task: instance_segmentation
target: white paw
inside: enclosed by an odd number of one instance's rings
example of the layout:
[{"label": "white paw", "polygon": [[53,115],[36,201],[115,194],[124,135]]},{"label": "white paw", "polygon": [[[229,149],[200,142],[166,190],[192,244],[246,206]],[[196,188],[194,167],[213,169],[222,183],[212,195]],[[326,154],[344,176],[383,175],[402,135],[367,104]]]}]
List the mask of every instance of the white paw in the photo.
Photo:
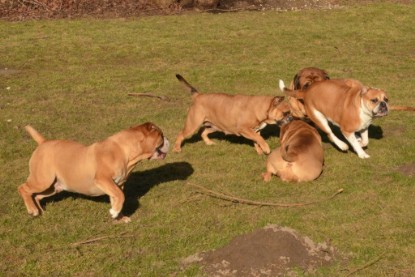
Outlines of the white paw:
[{"label": "white paw", "polygon": [[114,210],[111,208],[109,211],[113,219],[114,217],[114,219],[117,218],[120,212],[119,210],[118,212]]},{"label": "white paw", "polygon": [[347,144],[341,141],[338,141],[337,145],[339,148],[340,149],[343,151],[347,151],[349,148]]},{"label": "white paw", "polygon": [[370,158],[370,156],[365,152],[360,153],[358,154],[359,158],[364,159]]}]

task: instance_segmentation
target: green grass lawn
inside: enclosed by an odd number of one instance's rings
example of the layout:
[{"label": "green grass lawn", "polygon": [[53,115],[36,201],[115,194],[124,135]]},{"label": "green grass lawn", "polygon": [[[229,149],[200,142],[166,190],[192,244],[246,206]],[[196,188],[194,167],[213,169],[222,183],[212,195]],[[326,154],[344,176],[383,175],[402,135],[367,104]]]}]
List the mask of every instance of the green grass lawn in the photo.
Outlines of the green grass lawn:
[{"label": "green grass lawn", "polygon": [[[272,224],[290,227],[318,242],[330,240],[343,258],[333,265],[319,270],[316,276],[344,276],[348,272],[382,256],[376,263],[361,270],[354,276],[413,276],[415,256],[415,195],[414,178],[401,174],[397,167],[415,162],[415,114],[410,112],[391,112],[387,117],[374,120],[367,152],[372,158],[363,161],[353,153],[342,153],[325,140],[325,165],[323,173],[317,181],[298,184],[283,183],[277,178],[266,184],[260,174],[265,171],[265,156],[258,156],[249,141],[231,136],[217,136],[215,146],[206,146],[197,134],[186,142],[181,153],[170,153],[164,161],[144,161],[137,166],[126,186],[126,211],[133,221],[128,224],[113,224],[108,211],[110,207],[107,197],[92,199],[66,193],[46,201],[46,213],[37,219],[29,217],[16,189],[28,176],[28,160],[36,145],[21,128],[29,123],[47,137],[73,139],[86,144],[100,140],[124,128],[147,121],[155,122],[173,143],[184,122],[190,96],[174,77],[178,72],[201,91],[239,93],[258,95],[279,95],[278,78],[288,83],[299,69],[310,65],[326,69],[333,78],[355,78],[368,85],[384,89],[388,93],[391,104],[415,106],[414,88],[415,56],[415,6],[383,3],[331,10],[287,12],[248,12],[221,14],[190,14],[171,16],[99,20],[90,19],[13,22],[0,21],[0,243],[0,276],[46,275],[107,276],[199,276],[203,272],[196,266],[181,268],[181,260],[190,255],[224,246],[235,236]],[[283,203],[312,201],[326,197],[343,187],[344,192],[332,200],[315,205],[295,208],[254,207],[226,202],[198,194],[189,184],[196,184],[252,200]],[[279,145],[278,128],[268,128],[267,141],[272,149]],[[131,97],[126,94],[147,92],[168,97],[169,101],[144,97]],[[111,238],[75,247],[73,243],[104,236]]]}]

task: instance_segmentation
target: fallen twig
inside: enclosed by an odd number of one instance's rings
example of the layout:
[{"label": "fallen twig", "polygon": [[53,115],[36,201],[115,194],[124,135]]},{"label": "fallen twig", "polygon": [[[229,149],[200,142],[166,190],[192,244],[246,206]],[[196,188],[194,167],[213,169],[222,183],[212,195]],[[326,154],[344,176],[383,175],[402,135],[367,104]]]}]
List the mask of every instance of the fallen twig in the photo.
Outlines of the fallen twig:
[{"label": "fallen twig", "polygon": [[341,188],[334,193],[334,194],[327,198],[320,200],[310,202],[302,203],[275,203],[255,201],[236,197],[225,194],[211,190],[208,189],[202,186],[193,184],[187,184],[198,189],[199,191],[197,192],[208,195],[212,197],[236,203],[251,205],[263,206],[286,207],[293,207],[304,206],[318,203],[329,200],[333,198],[339,194],[343,192],[343,188]]},{"label": "fallen twig", "polygon": [[81,245],[88,244],[107,239],[120,238],[133,237],[133,235],[126,235],[125,236],[126,232],[124,232],[118,235],[113,235],[103,236],[86,240],[84,241],[76,242],[71,244],[72,247],[77,247]]},{"label": "fallen twig", "polygon": [[362,266],[351,271],[347,274],[344,276],[346,277],[350,276],[354,274],[371,266],[382,259],[383,258],[385,253],[382,254],[374,260],[370,261]]},{"label": "fallen twig", "polygon": [[149,93],[128,93],[128,96],[143,97],[141,96],[147,97],[158,98],[162,100],[169,100],[169,98],[165,96],[161,96]]},{"label": "fallen twig", "polygon": [[390,106],[390,110],[399,111],[415,111],[415,107],[406,106],[392,105]]}]

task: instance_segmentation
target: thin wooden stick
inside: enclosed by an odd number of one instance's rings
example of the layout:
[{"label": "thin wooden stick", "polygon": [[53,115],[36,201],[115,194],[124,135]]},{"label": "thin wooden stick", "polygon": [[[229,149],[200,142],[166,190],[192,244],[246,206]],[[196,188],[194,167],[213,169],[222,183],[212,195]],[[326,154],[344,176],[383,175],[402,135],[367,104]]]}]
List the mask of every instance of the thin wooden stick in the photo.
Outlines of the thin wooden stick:
[{"label": "thin wooden stick", "polygon": [[415,111],[415,107],[406,106],[392,105],[390,106],[390,110],[399,111]]},{"label": "thin wooden stick", "polygon": [[128,96],[143,97],[143,96],[146,97],[158,98],[162,100],[169,100],[169,98],[165,96],[161,96],[149,93],[128,93]]},{"label": "thin wooden stick", "polygon": [[205,194],[212,197],[236,203],[251,205],[263,206],[286,207],[296,207],[309,205],[318,203],[332,199],[339,194],[343,192],[343,188],[338,189],[334,194],[327,198],[320,200],[310,202],[302,203],[275,203],[255,201],[231,196],[211,190],[208,189],[202,186],[193,184],[187,184],[190,186],[197,188],[199,193]]},{"label": "thin wooden stick", "polygon": [[126,235],[125,236],[126,232],[124,232],[118,235],[113,235],[103,236],[86,240],[84,241],[76,242],[71,244],[72,247],[76,247],[81,245],[88,244],[103,240],[108,239],[116,238],[120,238],[133,237],[133,235]]},{"label": "thin wooden stick", "polygon": [[371,261],[370,261],[362,266],[351,271],[346,275],[344,276],[346,277],[350,276],[354,274],[371,266],[379,261],[384,257],[385,253],[384,253],[375,259]]}]

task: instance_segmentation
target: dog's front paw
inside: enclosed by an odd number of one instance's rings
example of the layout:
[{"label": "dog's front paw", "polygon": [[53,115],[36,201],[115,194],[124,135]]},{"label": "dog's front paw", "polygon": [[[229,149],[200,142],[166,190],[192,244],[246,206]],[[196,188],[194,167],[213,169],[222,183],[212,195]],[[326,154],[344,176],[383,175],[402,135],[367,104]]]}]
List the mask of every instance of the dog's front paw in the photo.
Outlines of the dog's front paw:
[{"label": "dog's front paw", "polygon": [[364,159],[370,158],[370,154],[369,156],[366,152],[362,151],[364,152],[358,154],[359,158]]},{"label": "dog's front paw", "polygon": [[109,211],[113,219],[117,219],[118,215],[119,217],[120,211],[115,211],[112,207]]},{"label": "dog's front paw", "polygon": [[340,150],[345,151],[347,151],[349,148],[349,146],[345,143],[341,141],[340,140],[337,144],[337,146],[338,146]]},{"label": "dog's front paw", "polygon": [[260,155],[264,153],[267,155],[270,154],[271,150],[270,152],[270,147],[266,144],[264,145],[261,146],[261,147],[257,145],[256,149],[258,154],[260,154]]},{"label": "dog's front paw", "polygon": [[181,151],[181,147],[179,146],[180,147],[175,146],[173,149],[173,152],[178,153],[182,152]]},{"label": "dog's front paw", "polygon": [[273,175],[269,172],[265,172],[267,173],[262,173],[262,177],[265,182],[269,182],[271,179],[271,175]]},{"label": "dog's front paw", "polygon": [[258,155],[262,155],[263,153],[263,151],[260,146],[256,143],[254,143],[254,146],[256,151]]},{"label": "dog's front paw", "polygon": [[114,224],[125,223],[130,223],[131,221],[130,217],[125,216],[121,214],[114,220]]},{"label": "dog's front paw", "polygon": [[28,210],[29,215],[33,216],[35,217],[40,215],[40,213],[38,209],[36,208],[32,208],[34,209]]}]

